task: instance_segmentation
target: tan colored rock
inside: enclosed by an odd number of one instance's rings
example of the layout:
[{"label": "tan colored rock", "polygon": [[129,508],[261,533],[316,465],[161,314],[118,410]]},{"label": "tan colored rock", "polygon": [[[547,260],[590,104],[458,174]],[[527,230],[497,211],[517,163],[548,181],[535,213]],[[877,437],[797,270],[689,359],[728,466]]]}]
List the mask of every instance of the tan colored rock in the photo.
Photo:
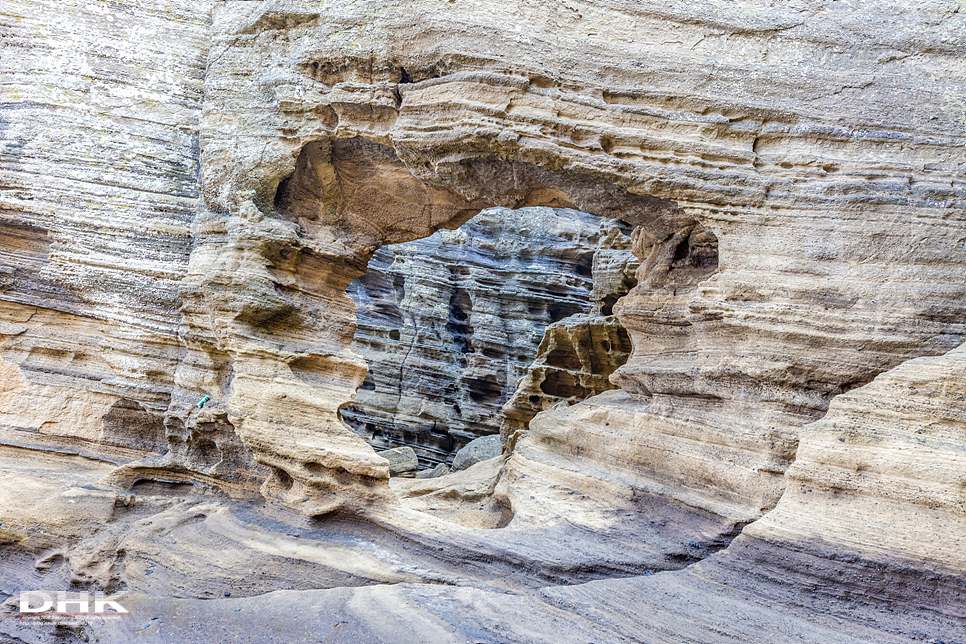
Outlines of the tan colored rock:
[{"label": "tan colored rock", "polygon": [[[962,452],[959,351],[964,335],[963,14],[954,3],[633,3],[436,1],[383,4],[350,1],[86,3],[9,0],[0,9],[0,358],[19,372],[1,405],[24,426],[39,427],[50,418],[29,403],[39,387],[69,389],[101,419],[101,435],[138,453],[121,468],[77,447],[98,425],[90,417],[58,446],[3,447],[4,591],[48,583],[127,584],[137,617],[178,615],[142,638],[211,641],[232,621],[239,640],[316,637],[344,621],[348,640],[471,639],[550,641],[839,642],[957,641],[964,623],[958,454]],[[639,284],[613,309],[633,341],[634,353],[612,380],[622,390],[536,416],[505,467],[475,486],[484,496],[464,525],[409,508],[390,488],[387,464],[338,418],[367,371],[350,347],[356,319],[345,290],[378,247],[453,228],[493,205],[572,208],[633,223]],[[288,574],[246,586],[257,596],[241,605],[216,593],[245,569],[299,571],[305,560],[338,562],[349,554],[361,564],[308,577],[289,590]],[[0,623],[4,639],[42,642],[65,634],[31,630],[6,605]],[[132,633],[122,624],[95,624],[76,637],[126,643]],[[174,566],[154,587],[146,567],[190,553],[189,585]],[[168,453],[152,457],[143,439],[160,420]],[[230,539],[213,529],[227,522],[224,507],[240,513]],[[278,613],[294,608],[305,620],[279,626]],[[218,487],[239,498],[209,505]],[[430,561],[433,571],[395,570]],[[259,489],[269,504],[243,502]],[[310,543],[281,539],[297,529]],[[213,549],[225,541],[260,547]]]},{"label": "tan colored rock", "polygon": [[493,495],[504,462],[499,457],[475,463],[460,471],[415,480],[393,479],[392,488],[400,498],[404,507],[468,528],[489,529],[504,527],[511,518],[506,509]]},{"label": "tan colored rock", "polygon": [[[791,106],[768,78],[776,66],[710,35],[725,25],[781,25],[783,43],[826,42],[827,33],[786,7],[757,14],[744,4],[728,17],[690,20],[682,43],[660,48],[631,36],[647,25],[659,34],[672,18],[644,6],[620,10],[627,40],[613,24],[590,55],[561,64],[557,52],[589,47],[584,27],[603,19],[600,13],[553,26],[553,47],[538,26],[528,42],[509,37],[498,54],[482,42],[460,41],[460,55],[444,58],[445,40],[414,47],[404,15],[379,17],[380,34],[396,33],[392,41],[364,36],[373,16],[348,3],[328,11],[326,20],[266,31],[261,40],[232,40],[208,71],[207,143],[203,155],[206,206],[213,211],[237,211],[247,198],[267,209],[277,181],[316,165],[317,185],[341,186],[314,238],[341,239],[365,217],[377,217],[355,177],[383,186],[379,177],[404,177],[406,199],[423,199],[425,218],[402,225],[392,209],[367,223],[357,246],[364,254],[380,243],[423,234],[421,226],[453,225],[482,204],[571,206],[639,224],[635,247],[642,260],[637,289],[616,311],[636,341],[636,356],[618,372],[619,385],[635,394],[718,398],[735,407],[778,404],[776,426],[784,442],[793,441],[801,422],[821,417],[830,397],[916,355],[942,353],[961,341],[963,330],[940,311],[961,298],[941,236],[905,227],[910,208],[932,223],[961,191],[954,182],[944,189],[935,172],[950,174],[952,167],[924,145],[897,149],[894,141],[944,135],[920,109],[889,97],[912,71],[905,59],[879,63],[869,49],[845,68],[832,58],[795,76],[795,91],[806,97]],[[912,123],[920,134],[866,125],[866,100],[829,101],[856,68],[876,77],[877,108],[897,123]],[[285,10],[230,3],[217,13],[216,32],[245,35]],[[443,24],[474,24],[499,34],[517,5],[493,11],[471,2],[448,8]],[[869,237],[860,223],[829,235],[829,212],[846,221],[858,202],[881,234]],[[659,51],[661,76],[637,83],[633,65]],[[912,289],[908,270],[924,276],[934,287]],[[944,105],[941,93],[930,89],[918,105]],[[288,203],[291,185],[311,184],[288,178],[278,203]],[[920,198],[907,190],[910,178],[933,196]],[[362,43],[363,55],[343,55],[350,42]],[[694,74],[711,79],[702,91],[694,91]],[[454,125],[470,118],[481,126],[469,132]],[[261,135],[244,140],[230,134],[238,128]],[[858,355],[855,333],[871,343]],[[851,20],[848,13],[835,13],[828,24]],[[779,491],[785,464],[776,470],[774,490]],[[615,62],[602,76],[599,67],[605,59]],[[923,323],[906,324],[908,309]],[[908,235],[920,240],[908,256]],[[221,121],[231,104],[231,129]],[[717,431],[730,432],[721,414]],[[835,123],[824,116],[834,106]],[[337,214],[344,207],[360,214]]]},{"label": "tan colored rock", "polygon": [[149,4],[128,3],[112,7],[71,3],[10,0],[1,11],[4,48],[0,70],[3,86],[0,132],[0,285],[3,300],[2,323],[28,324],[13,337],[5,337],[0,352],[32,382],[99,392],[133,401],[157,416],[166,409],[179,352],[177,333],[180,317],[177,292],[191,252],[191,228],[198,196],[198,123],[208,46],[209,2],[169,3],[167,12]]},{"label": "tan colored rock", "polygon": [[33,432],[51,435],[76,437],[86,441],[96,442],[100,439],[103,420],[117,401],[115,397],[94,392],[79,392],[75,389],[64,387],[55,387],[33,384],[23,377],[16,365],[0,360],[0,425],[4,430],[4,434]]},{"label": "tan colored rock", "polygon": [[[209,4],[167,18],[142,8],[98,29],[106,17],[71,7],[53,26],[53,59],[41,59],[29,40],[37,5],[11,3],[8,33],[24,36],[5,58],[17,101],[4,117],[3,209],[5,246],[51,288],[24,290],[31,281],[4,270],[7,300],[23,307],[43,303],[50,319],[82,313],[96,320],[71,340],[91,348],[76,387],[121,396],[164,418],[176,446],[171,462],[188,472],[255,482],[263,475],[254,460],[274,468],[265,492],[294,504],[307,491],[320,498],[307,513],[338,506],[336,480],[308,473],[310,462],[365,480],[385,477],[365,447],[348,434],[336,413],[358,385],[363,366],[346,349],[353,325],[342,290],[376,247],[461,223],[486,204],[572,206],[639,224],[638,252],[652,260],[638,289],[617,311],[639,346],[618,378],[634,395],[712,396],[745,404],[781,402],[789,415],[778,423],[790,440],[803,420],[819,418],[831,397],[917,355],[942,353],[960,342],[958,268],[954,220],[943,215],[963,197],[950,150],[959,149],[948,87],[956,87],[955,50],[944,44],[923,57],[888,56],[893,47],[921,48],[913,33],[939,43],[958,28],[954,14],[882,9],[903,27],[871,31],[861,52],[814,59],[805,52],[840,48],[861,18],[842,7],[808,22],[793,7],[672,10],[647,4],[562,14],[465,2],[431,18],[444,33],[461,33],[471,25],[495,35],[487,39],[426,37],[434,28],[413,31],[404,11],[376,17],[356,3],[336,3],[319,22],[318,7],[231,2],[214,5],[210,65],[207,57]],[[147,40],[126,37],[131,24],[151,24],[168,48],[131,73],[137,97],[56,62],[109,43],[133,61]],[[700,286],[674,287],[682,261],[694,264],[711,233],[718,241],[718,272]],[[207,440],[187,411],[208,390],[223,408],[216,441]],[[68,141],[86,154],[65,161],[43,192],[27,180]],[[341,374],[317,390],[288,367],[299,359],[304,373]],[[23,355],[47,340],[37,320],[18,342]],[[535,18],[528,39],[498,36],[523,15]],[[197,188],[192,132],[203,133],[202,186]],[[311,418],[285,412],[288,397],[311,401]],[[680,40],[662,45],[636,36],[681,29]],[[748,27],[780,33],[763,63],[763,43]],[[916,102],[904,100],[908,80],[933,77],[947,82],[920,83]],[[312,461],[296,443],[341,456]],[[140,152],[129,146],[140,136],[153,143]],[[282,427],[299,428],[286,449]],[[168,169],[150,165],[156,157],[171,160]],[[724,44],[723,32],[749,45]],[[205,207],[195,218],[194,203],[201,194]]]},{"label": "tan colored rock", "polygon": [[[745,530],[736,555],[758,551],[787,568],[804,559],[817,563],[799,573],[794,583],[822,589],[821,593],[838,601],[860,601],[869,593],[899,609],[908,604],[925,604],[939,616],[954,620],[966,620],[966,603],[962,598],[961,581],[966,574],[966,492],[966,468],[963,463],[966,425],[966,348],[960,347],[947,354],[908,361],[861,387],[835,398],[825,419],[804,427],[795,463],[788,471],[788,486],[776,509]],[[822,521],[808,519],[819,512]],[[871,573],[881,570],[889,572],[880,576]]]}]

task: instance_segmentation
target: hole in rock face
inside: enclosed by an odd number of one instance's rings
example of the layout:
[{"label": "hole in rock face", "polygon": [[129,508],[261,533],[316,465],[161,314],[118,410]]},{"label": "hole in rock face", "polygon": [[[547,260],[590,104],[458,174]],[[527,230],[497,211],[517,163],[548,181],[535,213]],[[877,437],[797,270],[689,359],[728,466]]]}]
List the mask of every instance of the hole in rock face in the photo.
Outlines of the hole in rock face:
[{"label": "hole in rock face", "polygon": [[[562,400],[540,389],[544,373],[563,368],[544,366],[539,355],[548,328],[577,324],[571,319],[590,314],[595,320],[582,332],[571,329],[557,333],[559,347],[582,354],[601,349],[576,337],[582,333],[606,338],[615,349],[614,318],[600,323],[605,298],[615,301],[636,284],[631,232],[635,227],[647,231],[646,238],[665,239],[694,222],[688,214],[666,199],[635,193],[603,177],[574,168],[555,169],[524,161],[511,161],[485,152],[430,162],[401,143],[357,137],[323,138],[303,145],[291,174],[279,183],[273,196],[263,195],[255,206],[286,221],[301,240],[337,240],[342,261],[303,277],[312,244],[302,244],[293,258],[270,256],[268,268],[282,285],[287,274],[297,269],[300,287],[254,299],[259,308],[241,319],[251,327],[276,325],[276,320],[311,327],[314,319],[302,307],[288,311],[287,304],[307,299],[304,285],[316,279],[343,288],[355,302],[358,322],[353,350],[370,362],[372,375],[350,404],[340,409],[342,418],[377,449],[411,444],[423,467],[451,461],[455,451],[476,437],[502,432],[509,405],[523,408],[522,421]],[[360,69],[351,61],[339,66],[320,65],[304,70],[326,86],[349,82],[360,71],[385,76],[388,83],[423,82],[446,65],[427,69],[411,65],[376,70],[366,60]],[[611,357],[581,355],[577,381],[590,395],[614,388],[607,378],[628,356],[614,353]],[[368,274],[355,281],[364,258],[371,258]],[[599,272],[612,273],[596,290]],[[312,332],[328,332],[321,323]]]},{"label": "hole in rock face", "polygon": [[168,449],[163,415],[149,412],[137,402],[127,399],[122,399],[113,405],[111,409],[102,419],[101,441],[107,444],[159,453],[163,453]]},{"label": "hole in rock face", "polygon": [[[457,230],[441,230],[421,240],[382,247],[372,256],[367,274],[349,285],[347,292],[356,304],[358,326],[353,349],[367,359],[371,369],[353,404],[342,410],[343,418],[377,450],[407,445],[415,450],[423,468],[451,462],[457,450],[476,437],[499,433],[503,419],[502,408],[514,394],[537,358],[549,325],[599,310],[602,303],[593,300],[595,258],[606,235],[627,240],[623,249],[608,248],[607,265],[617,265],[622,257],[633,275],[629,225],[575,210],[535,207],[518,209],[494,208],[484,211]],[[575,375],[552,375],[552,382],[521,400],[540,409],[545,398],[582,398],[595,392],[580,386]],[[592,362],[582,362],[575,352],[588,353],[589,347],[576,342],[550,350],[544,361],[554,369],[575,371],[594,367]],[[615,302],[626,290],[609,298]]]},{"label": "hole in rock face", "polygon": [[610,294],[604,301],[601,311],[603,315],[608,316],[613,315],[613,307],[616,303],[619,298]]},{"label": "hole in rock face", "polygon": [[187,495],[193,492],[194,488],[193,484],[189,482],[170,481],[151,479],[140,479],[132,483],[131,492],[136,494],[148,496],[180,496]]},{"label": "hole in rock face", "polygon": [[546,357],[546,364],[555,367],[571,370],[576,370],[580,369],[581,365],[580,359],[574,352],[566,350],[562,348],[554,348]]},{"label": "hole in rock face", "polygon": [[326,473],[327,469],[321,463],[310,461],[305,464],[305,469],[314,474],[318,474],[320,475]]},{"label": "hole in rock face", "polygon": [[469,316],[472,311],[472,303],[468,293],[465,289],[458,287],[453,289],[449,304],[449,317],[446,325],[446,329],[452,337],[455,345],[462,354],[474,353],[472,338],[474,330],[469,321]]},{"label": "hole in rock face", "polygon": [[570,373],[559,371],[551,371],[541,385],[541,389],[544,393],[561,398],[568,398],[572,397],[583,398],[589,394],[588,390],[579,384],[574,376]]},{"label": "hole in rock face", "polygon": [[279,468],[273,468],[275,481],[278,487],[283,491],[287,491],[291,490],[294,484],[293,478],[285,471]]},{"label": "hole in rock face", "polygon": [[619,328],[617,332],[618,339],[620,344],[620,350],[625,353],[631,353],[633,350],[633,343],[629,335],[625,329]]},{"label": "hole in rock face", "polygon": [[504,390],[497,381],[496,376],[489,374],[481,378],[476,378],[468,380],[469,388],[469,397],[473,402],[482,403],[494,400],[500,398]]},{"label": "hole in rock face", "polygon": [[556,302],[551,305],[548,310],[549,316],[551,323],[559,321],[582,312],[582,308],[577,305],[573,302],[564,301],[562,302]]},{"label": "hole in rock face", "polygon": [[221,459],[221,452],[214,441],[207,439],[192,436],[187,442],[188,452],[187,457],[189,462],[194,464],[200,468],[205,468],[210,467],[218,463]]}]

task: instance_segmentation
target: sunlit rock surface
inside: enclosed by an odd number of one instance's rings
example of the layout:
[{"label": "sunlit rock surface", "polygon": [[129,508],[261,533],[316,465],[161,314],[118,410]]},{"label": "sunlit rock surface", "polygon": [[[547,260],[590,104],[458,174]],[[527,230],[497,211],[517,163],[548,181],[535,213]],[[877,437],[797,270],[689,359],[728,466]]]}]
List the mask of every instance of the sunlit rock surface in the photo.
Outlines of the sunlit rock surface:
[{"label": "sunlit rock surface", "polygon": [[[0,480],[0,634],[13,641],[338,641],[730,642],[964,642],[962,350],[966,326],[966,224],[963,175],[966,17],[956,3],[892,2],[486,2],[481,0],[138,2],[88,3],[6,0],[0,7]],[[537,414],[503,457],[431,480],[389,479],[389,466],[338,416],[364,381],[368,365],[351,349],[357,318],[346,289],[380,247],[453,229],[491,206],[574,209],[630,224],[637,285],[612,308],[634,348],[609,381],[620,389]],[[16,619],[20,589],[117,591],[131,618],[54,627]]]}]

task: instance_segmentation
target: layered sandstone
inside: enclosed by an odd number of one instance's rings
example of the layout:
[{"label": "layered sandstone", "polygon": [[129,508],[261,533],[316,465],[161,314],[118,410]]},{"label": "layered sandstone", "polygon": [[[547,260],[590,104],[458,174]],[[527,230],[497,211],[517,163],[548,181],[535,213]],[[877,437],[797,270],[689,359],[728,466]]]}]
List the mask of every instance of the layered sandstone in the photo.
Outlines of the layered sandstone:
[{"label": "layered sandstone", "polygon": [[120,3],[113,6],[11,1],[0,9],[3,54],[0,58],[0,304],[0,356],[5,364],[0,411],[4,443],[96,455],[121,463],[168,451],[163,424],[179,359],[179,284],[188,265],[199,186],[199,123],[208,50],[211,3]]},{"label": "layered sandstone", "polygon": [[547,328],[534,360],[502,410],[501,439],[512,450],[520,432],[525,431],[536,413],[562,404],[573,404],[594,395],[616,388],[609,377],[628,360],[633,348],[627,332],[613,314],[613,306],[636,285],[636,271],[639,263],[631,251],[631,240],[621,222],[610,221],[594,252],[592,270],[593,287],[590,297],[592,305],[586,313],[571,316]]},{"label": "layered sandstone", "polygon": [[[953,3],[733,3],[412,1],[399,3],[276,1],[60,3],[8,0],[0,9],[0,334],[4,575],[4,596],[29,588],[122,588],[136,620],[44,631],[15,620],[15,601],[4,606],[0,632],[23,641],[204,641],[282,636],[384,641],[410,634],[432,641],[744,641],[881,642],[963,640],[961,357],[964,323],[963,42],[966,20]],[[457,227],[489,206],[570,208],[630,223],[638,285],[612,308],[634,344],[632,355],[610,380],[621,389],[538,414],[500,467],[389,486],[389,465],[338,417],[366,376],[366,363],[350,348],[357,319],[346,290],[378,248]],[[308,616],[282,626],[275,617],[282,606]]]},{"label": "layered sandstone", "polygon": [[359,324],[352,347],[369,363],[369,372],[352,405],[342,410],[342,417],[372,445],[383,449],[403,444],[416,448],[424,465],[449,464],[457,451],[474,438],[499,432],[503,416],[500,411],[535,358],[547,326],[591,307],[591,290],[597,286],[592,274],[602,223],[598,217],[575,211],[545,208],[495,209],[485,211],[455,231],[440,231],[425,239],[383,247],[370,260],[367,274],[350,284],[348,291],[356,305]]},{"label": "layered sandstone", "polygon": [[[830,613],[886,623],[891,630],[915,637],[917,632],[926,634],[926,639],[956,641],[963,632],[947,625],[966,622],[966,595],[961,584],[966,571],[966,472],[963,439],[966,434],[966,350],[962,346],[942,356],[914,359],[874,379],[870,384],[835,398],[825,418],[802,429],[796,463],[788,470],[788,486],[776,509],[748,528],[732,548],[733,552],[705,574],[735,577],[733,568],[739,560],[753,558],[763,564],[754,585],[781,594],[786,600],[807,609],[817,604],[828,604]],[[777,579],[767,571],[776,565],[795,568],[792,578]],[[899,617],[911,603],[916,620]],[[879,613],[883,605],[893,608],[888,614]],[[820,511],[822,522],[808,519]]]},{"label": "layered sandstone", "polygon": [[[781,30],[790,43],[823,42],[833,50],[837,39],[789,10],[718,16],[711,22],[689,20],[678,43],[660,47],[660,70],[646,92],[634,91],[632,60],[646,60],[653,44],[630,36],[653,24],[657,34],[672,16],[646,8],[553,17],[553,44],[538,27],[522,40],[509,36],[500,53],[462,41],[457,56],[434,31],[351,4],[333,6],[320,22],[310,8],[256,6],[228,3],[217,14],[215,31],[233,35],[208,71],[207,143],[203,152],[205,204],[212,213],[238,210],[246,200],[266,212],[273,199],[284,212],[294,185],[314,185],[302,200],[320,214],[299,215],[299,243],[333,244],[330,256],[346,266],[381,244],[424,235],[433,226],[454,225],[485,204],[572,206],[639,225],[634,244],[642,262],[637,289],[615,310],[636,342],[635,356],[618,372],[618,385],[635,396],[668,395],[719,419],[714,431],[757,452],[760,433],[786,447],[769,481],[770,497],[758,510],[775,505],[799,425],[822,416],[830,398],[913,356],[946,351],[961,341],[959,266],[939,230],[958,230],[956,221],[943,216],[962,194],[945,151],[957,135],[935,125],[946,100],[931,85],[914,105],[896,98],[918,59],[874,55],[898,44],[884,41],[842,67],[836,55],[814,63],[794,47],[776,47],[766,63],[754,49],[726,45],[712,35],[729,25]],[[438,28],[455,34],[470,23],[501,31],[518,5],[483,12],[463,2],[436,18]],[[889,114],[891,126],[867,115],[867,100],[842,101],[838,94],[856,69],[875,69],[876,113]],[[796,68],[794,106],[770,72],[783,64]],[[769,411],[749,432],[725,419],[746,419],[750,408]],[[399,207],[375,208],[392,177]],[[848,26],[851,16],[831,7],[822,24]],[[559,51],[579,51],[594,41],[594,57],[560,59]],[[609,21],[606,39],[581,34]],[[697,89],[687,80],[711,71],[710,80]],[[343,42],[371,53],[343,56]],[[278,194],[273,185],[293,172]],[[292,463],[296,480],[307,475]]]}]

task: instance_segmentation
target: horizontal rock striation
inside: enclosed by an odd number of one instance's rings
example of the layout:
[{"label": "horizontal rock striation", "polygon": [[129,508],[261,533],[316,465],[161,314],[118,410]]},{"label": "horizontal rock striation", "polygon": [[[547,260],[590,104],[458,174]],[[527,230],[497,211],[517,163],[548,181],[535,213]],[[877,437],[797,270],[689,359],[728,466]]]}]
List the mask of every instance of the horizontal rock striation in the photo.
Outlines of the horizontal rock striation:
[{"label": "horizontal rock striation", "polygon": [[[752,433],[774,434],[784,445],[794,445],[798,426],[822,416],[831,398],[914,356],[944,353],[962,341],[962,288],[955,245],[963,187],[955,176],[956,161],[946,153],[961,141],[954,128],[939,126],[951,116],[943,89],[927,83],[915,105],[899,99],[909,78],[927,78],[920,59],[886,55],[897,47],[917,47],[912,35],[922,15],[897,13],[903,29],[877,32],[859,60],[832,53],[813,62],[804,51],[838,51],[854,27],[852,13],[830,7],[818,27],[790,8],[754,12],[745,4],[713,18],[693,17],[673,28],[676,13],[647,6],[547,15],[522,40],[508,34],[501,52],[465,37],[456,50],[436,33],[460,33],[469,23],[501,34],[518,5],[487,11],[466,2],[420,28],[350,3],[334,5],[317,21],[312,10],[227,3],[217,13],[214,30],[227,36],[209,69],[203,156],[205,207],[212,212],[237,212],[246,200],[268,213],[278,184],[309,157],[332,160],[314,176],[331,184],[315,238],[342,240],[351,258],[387,243],[425,235],[431,227],[456,225],[485,205],[573,207],[638,225],[635,246],[642,263],[636,288],[615,311],[635,341],[635,355],[618,371],[616,383],[639,398],[662,394],[711,406],[722,440],[745,441],[733,420],[758,406],[772,410]],[[370,215],[381,177],[405,179],[392,190],[428,205]],[[749,29],[781,31],[765,62],[759,48],[735,46],[735,42],[759,43]],[[767,508],[776,504],[793,450],[786,450],[786,461],[775,468]],[[680,43],[658,46],[634,34],[681,29]],[[942,67],[954,53],[942,45],[929,65]],[[843,89],[857,78],[877,79],[865,89]],[[358,42],[363,54],[344,55],[343,43]],[[593,44],[594,57],[560,56],[560,51],[585,52]],[[796,69],[794,86],[774,70]],[[282,27],[285,12],[305,17]],[[369,190],[354,187],[362,175],[369,178]],[[733,31],[734,43],[715,34]],[[941,29],[959,29],[953,17]],[[746,448],[762,449],[752,437]]]},{"label": "horizontal rock striation", "polygon": [[[746,584],[762,594],[773,593],[807,611],[819,606],[835,615],[881,623],[885,630],[927,641],[963,641],[962,624],[966,623],[966,594],[961,583],[966,574],[963,546],[966,541],[966,398],[966,351],[961,347],[943,356],[913,359],[875,378],[870,384],[835,398],[825,418],[802,429],[796,462],[788,471],[788,486],[776,509],[748,528],[727,555],[706,571],[709,576],[739,579],[735,569],[755,560],[755,577]],[[776,578],[770,571],[780,569],[795,571],[793,575]],[[809,519],[820,512],[822,521]]]},{"label": "horizontal rock striation", "polygon": [[[963,47],[966,19],[956,3],[730,3],[405,1],[394,4],[332,0],[71,3],[11,0],[0,8],[0,370],[4,499],[4,595],[25,587],[128,587],[142,627],[154,612],[180,616],[201,642],[220,638],[222,624],[240,618],[239,639],[275,637],[282,627],[257,620],[290,603],[284,575],[245,586],[258,593],[239,618],[223,584],[253,567],[318,559],[317,543],[332,544],[302,597],[313,637],[345,620],[347,641],[397,639],[401,632],[505,641],[885,642],[963,640],[961,351],[966,325]],[[491,206],[568,208],[631,224],[637,285],[612,309],[633,343],[632,355],[610,378],[619,389],[535,415],[502,469],[465,485],[446,477],[411,483],[435,518],[389,488],[389,466],[338,415],[364,381],[367,365],[351,348],[357,317],[345,290],[379,248],[458,227]],[[174,560],[186,546],[198,547],[195,591],[172,568],[152,587],[153,552]],[[266,554],[220,560],[228,506],[243,517],[230,540]],[[392,551],[371,558],[374,540],[343,551],[325,526],[357,529]],[[211,509],[193,497],[216,489],[268,499],[258,507],[235,500]],[[3,637],[37,642],[59,638],[15,622],[4,607]],[[127,626],[108,624],[74,638],[130,642]],[[347,584],[427,582],[353,590]],[[136,637],[165,641],[155,626]]]},{"label": "horizontal rock striation", "polygon": [[[179,282],[186,272],[192,243],[191,227],[199,194],[199,130],[211,3],[115,3],[110,6],[14,1],[5,3],[0,18],[3,52],[0,68],[0,342],[6,391],[1,402],[5,443],[38,445],[101,455],[124,462],[167,449],[161,420],[168,406],[179,353]],[[100,444],[135,448],[134,453],[100,448]],[[40,430],[29,437],[18,428]]]},{"label": "horizontal rock striation", "polygon": [[531,419],[540,411],[562,403],[573,404],[591,396],[616,388],[610,381],[611,374],[626,362],[633,348],[627,332],[613,314],[613,305],[635,285],[638,262],[631,252],[631,240],[625,233],[630,232],[619,222],[609,221],[601,235],[594,253],[592,269],[593,287],[590,297],[592,305],[587,313],[570,316],[548,327],[538,349],[536,358],[518,384],[516,390],[503,408],[504,419],[501,428],[501,440],[512,450],[520,432],[526,430]]},{"label": "horizontal rock striation", "polygon": [[352,348],[366,359],[370,370],[352,405],[342,410],[343,418],[373,446],[384,448],[405,444],[416,448],[425,466],[451,462],[457,450],[478,436],[500,432],[501,409],[537,352],[546,326],[590,307],[592,267],[601,227],[601,218],[574,211],[533,208],[514,210],[499,208],[485,211],[455,231],[439,231],[429,238],[381,248],[370,262],[368,273],[348,287],[360,321]]}]

